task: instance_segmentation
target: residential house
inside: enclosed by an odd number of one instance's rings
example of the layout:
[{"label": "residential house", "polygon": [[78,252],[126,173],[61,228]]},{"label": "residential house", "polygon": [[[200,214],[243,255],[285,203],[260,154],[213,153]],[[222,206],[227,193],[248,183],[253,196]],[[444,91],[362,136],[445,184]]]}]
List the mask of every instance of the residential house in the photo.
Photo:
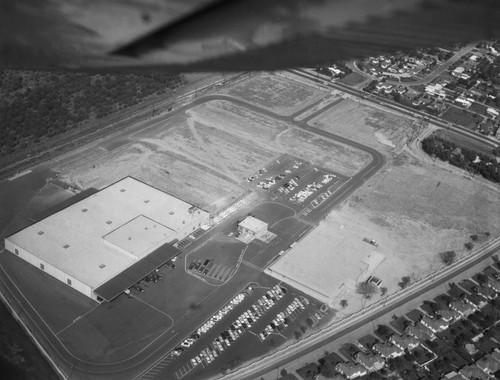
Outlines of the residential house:
[{"label": "residential house", "polygon": [[470,294],[472,295],[467,295],[464,299],[464,301],[468,303],[474,308],[477,310],[482,308],[487,305],[487,303],[486,299],[476,294]]},{"label": "residential house", "polygon": [[447,373],[442,376],[442,379],[445,380],[463,380],[465,379],[461,374],[454,371]]},{"label": "residential house", "polygon": [[477,290],[478,294],[490,300],[494,299],[497,295],[495,290],[487,286],[483,285],[480,285]]},{"label": "residential house", "polygon": [[477,367],[481,369],[482,371],[491,376],[496,372],[500,370],[500,362],[496,360],[490,355],[486,355],[482,358],[476,361],[476,363]]},{"label": "residential house", "polygon": [[441,320],[450,324],[458,320],[462,317],[460,313],[455,310],[448,308],[446,309],[438,310],[437,314],[438,313],[441,317]]},{"label": "residential house", "polygon": [[348,363],[338,363],[335,368],[337,372],[341,373],[342,374],[348,379],[354,379],[365,375],[369,372],[363,366],[359,364],[355,364],[351,362],[346,362]]},{"label": "residential house", "polygon": [[490,354],[492,358],[498,361],[499,363],[500,361],[500,350],[497,348],[495,348],[493,352]]},{"label": "residential house", "polygon": [[397,334],[393,334],[389,339],[389,341],[402,350],[411,350],[418,346],[419,345],[419,341],[414,337],[409,335],[405,335],[401,336]]},{"label": "residential house", "polygon": [[406,329],[406,333],[414,337],[421,342],[423,342],[429,339],[433,340],[435,337],[433,331],[426,327],[422,322],[418,322],[418,323],[414,325],[407,328]]},{"label": "residential house", "polygon": [[382,343],[377,343],[373,346],[373,350],[378,353],[384,358],[388,359],[398,357],[403,355],[404,351],[400,348],[397,346],[387,342],[380,342]]},{"label": "residential house", "polygon": [[487,281],[487,286],[494,290],[494,291],[499,292],[500,292],[500,281],[489,277]]},{"label": "residential house", "polygon": [[474,307],[469,303],[462,300],[455,300],[450,303],[449,307],[453,310],[457,311],[459,313],[463,316],[466,317],[471,314],[475,312],[475,307]]},{"label": "residential house", "polygon": [[458,103],[467,108],[471,106],[472,104],[472,102],[468,99],[464,98],[460,96],[455,99],[456,104],[457,103]]},{"label": "residential house", "polygon": [[375,87],[377,91],[381,92],[390,93],[392,92],[393,88],[393,86],[389,84],[385,83],[378,83]]},{"label": "residential house", "polygon": [[434,333],[437,333],[445,330],[450,326],[447,322],[442,319],[437,319],[430,317],[426,315],[422,318],[421,323],[429,329]]},{"label": "residential house", "polygon": [[458,66],[451,72],[452,75],[456,77],[459,77],[464,73],[465,69],[464,67]]},{"label": "residential house", "polygon": [[425,92],[430,95],[435,96],[441,99],[442,99],[446,98],[446,94],[444,90],[443,91],[443,86],[439,84],[435,84],[431,85],[427,85],[425,88]]},{"label": "residential house", "polygon": [[344,74],[344,72],[336,67],[337,66],[331,66],[333,67],[328,67],[328,69],[332,74],[334,76],[338,76],[342,74]]},{"label": "residential house", "polygon": [[399,86],[396,88],[396,92],[400,94],[401,95],[408,91],[409,90],[405,87],[403,86]]},{"label": "residential house", "polygon": [[479,352],[480,351],[476,348],[475,344],[471,343],[466,343],[464,347],[468,354],[472,356]]},{"label": "residential house", "polygon": [[469,380],[489,380],[489,376],[478,367],[474,364],[463,367],[459,371],[459,373]]},{"label": "residential house", "polygon": [[364,367],[370,372],[377,371],[381,370],[385,365],[385,361],[380,355],[371,353],[366,354],[362,352],[358,352],[360,353],[357,353],[355,358],[358,363],[362,365]]},{"label": "residential house", "polygon": [[488,107],[486,110],[486,112],[490,115],[495,118],[499,116],[499,112],[495,109],[491,107]]}]

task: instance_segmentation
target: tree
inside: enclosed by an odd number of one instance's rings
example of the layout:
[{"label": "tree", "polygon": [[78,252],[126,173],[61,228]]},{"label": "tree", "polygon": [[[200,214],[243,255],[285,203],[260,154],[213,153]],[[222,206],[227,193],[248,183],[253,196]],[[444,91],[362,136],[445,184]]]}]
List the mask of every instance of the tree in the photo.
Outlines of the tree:
[{"label": "tree", "polygon": [[306,321],[310,328],[311,327],[312,327],[314,323],[314,322],[311,318],[307,318]]},{"label": "tree", "polygon": [[475,245],[471,242],[466,242],[464,245],[464,247],[468,250],[472,250],[472,249],[474,246]]},{"label": "tree", "polygon": [[300,331],[295,330],[294,333],[294,335],[297,341],[298,340],[301,338],[302,334]]},{"label": "tree", "polygon": [[381,293],[381,297],[382,297],[387,293],[388,289],[385,287],[381,287],[380,289]]},{"label": "tree", "polygon": [[377,288],[373,283],[369,282],[359,282],[356,287],[356,291],[357,293],[362,295],[364,299],[369,299],[377,292]]},{"label": "tree", "polygon": [[281,376],[284,377],[288,375],[288,374],[287,370],[283,368],[280,372]]},{"label": "tree", "polygon": [[348,305],[348,301],[346,299],[342,299],[340,302],[340,306],[343,308],[347,307]]},{"label": "tree", "polygon": [[439,253],[439,256],[442,262],[447,266],[451,264],[455,261],[456,257],[456,252],[454,251],[447,251]]},{"label": "tree", "polygon": [[400,282],[398,282],[398,286],[400,286],[402,290],[403,289],[405,288],[410,284],[411,280],[409,276],[403,276]]},{"label": "tree", "polygon": [[334,367],[330,361],[326,360],[324,360],[321,364],[319,368],[320,373],[325,377],[328,378],[333,378],[337,373]]},{"label": "tree", "polygon": [[303,334],[305,334],[307,331],[307,327],[305,326],[300,326],[300,329]]}]

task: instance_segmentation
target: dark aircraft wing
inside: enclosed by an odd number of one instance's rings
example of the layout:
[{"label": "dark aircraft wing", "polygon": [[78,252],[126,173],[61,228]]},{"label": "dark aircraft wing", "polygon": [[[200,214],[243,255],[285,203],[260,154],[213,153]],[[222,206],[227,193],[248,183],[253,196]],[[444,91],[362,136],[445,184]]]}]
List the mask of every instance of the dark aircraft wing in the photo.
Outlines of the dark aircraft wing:
[{"label": "dark aircraft wing", "polygon": [[499,37],[500,33],[500,1],[496,0],[101,0],[3,0],[0,4],[0,68],[59,68],[116,69],[217,70],[250,70],[308,66],[334,61],[424,47],[439,46]]}]

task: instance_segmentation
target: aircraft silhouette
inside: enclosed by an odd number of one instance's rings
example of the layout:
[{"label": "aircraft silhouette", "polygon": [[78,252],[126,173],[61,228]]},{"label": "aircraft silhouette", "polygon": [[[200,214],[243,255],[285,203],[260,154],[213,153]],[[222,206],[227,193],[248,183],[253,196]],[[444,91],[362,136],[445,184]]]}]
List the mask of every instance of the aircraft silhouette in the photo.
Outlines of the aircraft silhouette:
[{"label": "aircraft silhouette", "polygon": [[311,66],[334,61],[434,46],[440,46],[499,37],[500,2],[496,0],[221,0],[113,0],[104,1],[84,0],[2,0],[0,7],[0,68],[129,70],[156,69],[179,71],[214,70],[218,71],[275,69],[304,66]]}]

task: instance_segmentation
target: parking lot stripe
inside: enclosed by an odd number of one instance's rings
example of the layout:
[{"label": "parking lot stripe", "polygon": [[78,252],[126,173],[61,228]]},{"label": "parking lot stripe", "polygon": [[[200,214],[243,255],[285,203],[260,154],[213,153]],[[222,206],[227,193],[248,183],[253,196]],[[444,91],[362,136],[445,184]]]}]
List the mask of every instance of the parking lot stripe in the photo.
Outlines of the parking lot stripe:
[{"label": "parking lot stripe", "polygon": [[219,273],[222,267],[222,264],[216,264],[218,265],[214,265],[213,269],[214,269],[210,276],[214,278],[217,278],[217,276]]}]

